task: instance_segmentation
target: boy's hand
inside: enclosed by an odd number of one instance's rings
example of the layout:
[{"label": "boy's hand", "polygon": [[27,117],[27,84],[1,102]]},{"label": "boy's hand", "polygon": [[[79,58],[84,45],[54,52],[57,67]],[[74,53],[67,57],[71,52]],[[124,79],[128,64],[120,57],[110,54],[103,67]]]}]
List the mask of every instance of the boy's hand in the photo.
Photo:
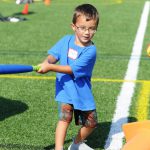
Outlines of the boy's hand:
[{"label": "boy's hand", "polygon": [[43,74],[48,72],[51,71],[52,67],[52,64],[55,64],[57,61],[57,59],[50,55],[44,60],[44,62],[38,65],[40,69],[36,72]]},{"label": "boy's hand", "polygon": [[43,74],[46,73],[50,71],[50,65],[52,65],[47,62],[43,62],[43,63],[38,65],[40,69],[36,72]]}]

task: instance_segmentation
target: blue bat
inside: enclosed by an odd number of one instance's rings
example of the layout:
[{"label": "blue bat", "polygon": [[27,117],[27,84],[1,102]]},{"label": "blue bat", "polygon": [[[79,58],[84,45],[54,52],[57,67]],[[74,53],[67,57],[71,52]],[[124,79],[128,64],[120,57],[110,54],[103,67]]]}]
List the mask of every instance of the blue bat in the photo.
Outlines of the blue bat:
[{"label": "blue bat", "polygon": [[41,68],[38,66],[27,65],[13,64],[0,64],[0,74],[10,74],[23,73],[28,72],[37,71]]}]

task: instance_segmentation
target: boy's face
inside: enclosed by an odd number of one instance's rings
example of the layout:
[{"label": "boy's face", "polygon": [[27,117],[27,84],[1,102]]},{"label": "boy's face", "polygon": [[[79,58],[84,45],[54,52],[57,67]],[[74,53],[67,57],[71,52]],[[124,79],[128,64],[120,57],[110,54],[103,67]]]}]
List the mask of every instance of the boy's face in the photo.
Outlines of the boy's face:
[{"label": "boy's face", "polygon": [[73,24],[71,25],[73,30],[74,30],[76,38],[76,41],[75,41],[77,45],[82,46],[86,46],[90,44],[91,42],[91,40],[94,35],[96,31],[97,26],[96,21],[97,20],[89,20],[87,21],[85,16],[83,15],[82,15],[78,17],[76,23],[77,24]]}]

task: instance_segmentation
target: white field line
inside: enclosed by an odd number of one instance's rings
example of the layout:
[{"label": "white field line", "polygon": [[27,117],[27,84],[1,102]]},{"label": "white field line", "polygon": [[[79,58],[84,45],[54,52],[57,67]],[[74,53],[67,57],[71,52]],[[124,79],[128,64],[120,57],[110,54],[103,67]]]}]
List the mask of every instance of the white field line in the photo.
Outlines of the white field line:
[{"label": "white field line", "polygon": [[[128,122],[129,110],[133,94],[134,94],[134,88],[136,83],[130,82],[124,82],[122,85],[121,90],[117,98],[116,107],[116,109],[113,117],[109,134],[105,144],[105,150],[119,150],[121,149],[123,145],[123,141],[124,135],[122,131],[122,126],[123,124]],[[127,71],[125,75],[124,80],[136,80],[139,66],[142,49],[143,41],[147,24],[150,6],[150,2],[149,1],[145,2],[145,3],[141,17],[140,23],[138,28],[135,40],[133,46],[132,51],[128,65]],[[136,59],[132,59],[134,56],[138,56],[138,58]]]}]

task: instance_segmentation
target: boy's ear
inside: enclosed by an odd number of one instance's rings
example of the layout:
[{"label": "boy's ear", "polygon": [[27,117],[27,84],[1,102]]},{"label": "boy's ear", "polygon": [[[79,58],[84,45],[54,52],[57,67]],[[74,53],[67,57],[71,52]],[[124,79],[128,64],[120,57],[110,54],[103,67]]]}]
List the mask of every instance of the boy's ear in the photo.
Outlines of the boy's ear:
[{"label": "boy's ear", "polygon": [[72,23],[70,24],[73,31],[75,31],[75,25]]}]

